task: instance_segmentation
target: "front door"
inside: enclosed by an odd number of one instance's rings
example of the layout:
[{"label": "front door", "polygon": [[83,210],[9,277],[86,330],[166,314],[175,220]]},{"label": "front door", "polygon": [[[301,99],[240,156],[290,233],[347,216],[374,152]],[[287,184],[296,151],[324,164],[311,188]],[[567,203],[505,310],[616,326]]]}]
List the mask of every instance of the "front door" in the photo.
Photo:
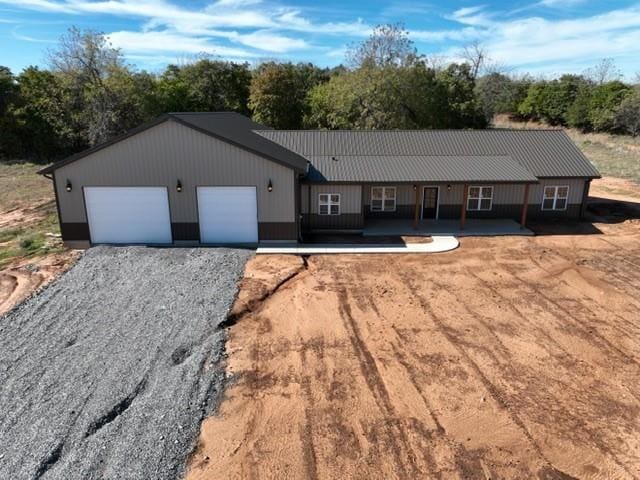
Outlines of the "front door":
[{"label": "front door", "polygon": [[438,187],[424,187],[423,198],[423,206],[422,219],[435,219],[437,215],[438,199]]}]

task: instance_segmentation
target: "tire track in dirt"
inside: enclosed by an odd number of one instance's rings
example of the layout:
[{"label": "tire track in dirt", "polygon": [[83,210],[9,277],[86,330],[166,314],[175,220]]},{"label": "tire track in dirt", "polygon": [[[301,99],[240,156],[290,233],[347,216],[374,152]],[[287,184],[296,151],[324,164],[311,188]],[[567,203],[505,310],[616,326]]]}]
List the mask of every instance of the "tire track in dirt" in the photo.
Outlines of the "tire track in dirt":
[{"label": "tire track in dirt", "polygon": [[[340,315],[347,330],[353,349],[357,356],[363,377],[378,406],[387,418],[384,428],[388,441],[386,442],[392,453],[395,465],[403,476],[415,478],[421,473],[416,466],[406,432],[400,422],[394,420],[398,417],[382,377],[377,367],[375,359],[367,347],[356,321],[353,317],[346,287],[338,289],[339,307]],[[401,446],[405,451],[409,461],[408,472],[404,461],[401,449],[396,440],[400,440]]]},{"label": "tire track in dirt", "polygon": [[[544,310],[549,312],[548,306],[551,305],[557,310],[561,311],[563,316],[571,320],[575,329],[581,332],[581,337],[597,338],[600,345],[597,345],[604,351],[612,350],[618,353],[625,363],[631,362],[638,363],[633,357],[631,357],[614,345],[602,335],[597,332],[594,325],[591,330],[584,328],[584,323],[575,318],[571,312],[563,307],[529,282],[525,282],[515,275],[509,272],[512,278],[520,284],[520,287],[526,290],[529,289],[531,294],[534,294],[536,298],[543,298],[547,303]],[[496,288],[469,269],[467,269],[468,275],[477,279],[480,285],[488,290],[497,298],[501,298],[505,305],[526,324],[531,324],[527,320],[527,316],[515,305],[511,299],[505,296]],[[566,349],[554,338],[549,333],[536,326],[537,333],[546,338],[549,343],[553,343],[557,348],[565,354],[574,357],[573,353]],[[558,323],[559,330],[563,330],[562,325]],[[590,322],[589,318],[585,317],[584,322]],[[595,335],[592,333],[596,331]]]},{"label": "tire track in dirt", "polygon": [[[633,478],[637,478],[624,464],[620,459],[601,439],[600,435],[596,432],[591,431],[587,426],[582,427],[588,435],[591,442],[598,447],[600,451],[610,456],[614,463]],[[480,278],[473,272],[469,271],[468,273],[484,284],[485,288],[489,290],[495,295],[499,297],[511,308],[516,309],[517,314],[525,321],[527,317],[519,311],[513,304],[510,299],[501,294],[498,290],[490,286],[489,283]],[[581,328],[580,323],[570,315],[570,313],[549,299],[536,288],[527,283],[522,282],[522,280],[512,275],[514,279],[522,283],[525,288],[531,287],[535,292],[557,308],[562,311],[564,316],[568,316],[579,329]],[[552,342],[558,346],[560,350],[573,357],[573,354],[561,347],[554,339]],[[640,400],[637,393],[630,391],[629,392],[636,400]],[[552,338],[545,333],[545,336],[550,339]],[[510,369],[510,365],[502,366]],[[612,344],[614,351],[617,350]],[[605,343],[610,344],[607,340]],[[627,356],[624,360],[628,360]],[[636,363],[633,359],[630,359]]]},{"label": "tire track in dirt", "polygon": [[555,469],[550,461],[546,456],[524,423],[507,405],[502,394],[498,389],[487,377],[479,366],[453,336],[444,322],[435,312],[428,301],[421,295],[419,289],[411,277],[404,275],[403,278],[425,311],[430,317],[440,332],[455,349],[473,371],[494,400],[509,417],[514,424],[520,429],[537,455],[542,460],[550,467]]},{"label": "tire track in dirt", "polygon": [[[524,280],[508,269],[503,267],[504,270],[510,275],[512,279],[518,282],[520,288],[527,290],[538,298],[542,298],[547,303],[544,308],[548,312],[550,307],[562,313],[561,317],[570,320],[576,330],[580,332],[583,338],[596,339],[599,348],[608,352],[612,351],[616,353],[621,361],[626,364],[630,362],[640,365],[640,362],[634,356],[630,355],[614,344],[598,331],[597,325],[593,325],[593,319],[578,309],[571,311],[560,304],[561,299],[554,299],[534,282]],[[486,288],[490,289],[494,295],[501,297],[508,305],[513,306],[510,300],[470,270],[469,273],[485,284]],[[583,297],[583,301],[589,301],[589,297],[583,296],[581,291],[572,286],[568,285],[563,279],[559,282],[569,286]],[[628,338],[630,333],[617,329],[622,334]],[[627,322],[630,321],[623,317],[619,317]],[[554,293],[555,289],[552,288],[548,290]],[[585,324],[590,325],[590,327],[586,329]],[[576,315],[581,317],[579,320]]]}]

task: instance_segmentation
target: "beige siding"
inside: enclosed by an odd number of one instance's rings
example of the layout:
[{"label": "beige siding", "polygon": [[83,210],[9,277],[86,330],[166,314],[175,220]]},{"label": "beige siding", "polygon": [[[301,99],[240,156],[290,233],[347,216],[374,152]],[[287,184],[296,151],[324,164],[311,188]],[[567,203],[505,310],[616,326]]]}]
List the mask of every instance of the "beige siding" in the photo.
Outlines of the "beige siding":
[{"label": "beige siding", "polygon": [[405,184],[364,184],[362,192],[363,196],[362,201],[364,205],[370,205],[371,201],[371,190],[373,186],[385,186],[396,187],[396,205],[415,205],[415,193],[413,189],[413,185]]},{"label": "beige siding", "polygon": [[[311,214],[318,214],[318,195],[321,193],[336,193],[341,195],[340,202],[340,210],[342,214],[348,214],[361,213],[361,185],[311,185]],[[309,186],[305,184],[302,188],[302,213],[309,213],[308,207],[309,195]]]},{"label": "beige siding", "polygon": [[[62,222],[86,222],[82,186],[167,186],[170,197],[171,218],[173,222],[197,222],[196,186],[252,185],[257,187],[258,201],[258,216],[260,222],[295,222],[295,172],[291,169],[172,121],[167,121],[88,156],[58,169],[56,175]],[[64,190],[67,179],[73,183],[73,191],[69,193]],[[178,178],[184,187],[182,193],[177,193],[175,187]],[[274,190],[269,194],[266,186],[271,178]]]},{"label": "beige siding", "polygon": [[[545,185],[569,185],[569,204],[580,204],[582,201],[583,190],[585,181],[581,179],[550,179],[548,180],[543,180],[538,184],[534,184],[530,186],[529,199],[529,204],[540,204],[542,201],[543,189]],[[503,184],[494,185],[494,192],[493,203],[499,205],[507,205],[522,204],[524,192],[524,185]],[[461,204],[463,196],[463,185],[457,184],[451,186],[451,191],[447,191],[446,184],[440,184],[440,203],[448,205],[455,204]]]}]

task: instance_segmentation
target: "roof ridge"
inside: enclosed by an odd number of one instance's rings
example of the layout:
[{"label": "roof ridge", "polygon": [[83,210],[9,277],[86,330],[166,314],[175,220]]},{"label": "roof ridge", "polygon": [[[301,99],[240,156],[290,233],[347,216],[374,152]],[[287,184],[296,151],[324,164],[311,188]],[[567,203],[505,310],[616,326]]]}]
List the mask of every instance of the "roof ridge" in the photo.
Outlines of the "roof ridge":
[{"label": "roof ridge", "polygon": [[276,129],[268,130],[254,129],[255,132],[282,132],[286,133],[293,132],[334,133],[334,132],[347,133],[355,132],[360,133],[401,132],[418,132],[422,133],[431,132],[500,132],[508,131],[517,132],[558,132],[556,131],[564,132],[565,130],[560,127],[554,128],[550,127],[548,128],[502,128],[480,129],[455,129],[451,128],[447,129],[364,129],[360,130],[356,129],[339,129],[333,130],[311,129]]},{"label": "roof ridge", "polygon": [[485,158],[489,158],[504,157],[513,159],[511,155],[507,153],[485,154],[427,154],[423,155],[411,154],[368,154],[364,153],[360,154],[345,154],[335,153],[333,154],[305,154],[305,156],[314,157],[387,157],[415,157],[419,158],[430,157],[471,157],[476,158],[480,157]]}]

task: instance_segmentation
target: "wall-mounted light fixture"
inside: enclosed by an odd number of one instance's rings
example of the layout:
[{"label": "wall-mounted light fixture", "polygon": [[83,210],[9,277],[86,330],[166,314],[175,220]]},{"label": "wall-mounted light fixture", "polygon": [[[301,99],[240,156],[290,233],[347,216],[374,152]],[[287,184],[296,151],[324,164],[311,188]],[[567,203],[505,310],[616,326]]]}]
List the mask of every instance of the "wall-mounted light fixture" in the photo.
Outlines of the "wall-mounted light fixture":
[{"label": "wall-mounted light fixture", "polygon": [[183,192],[182,191],[182,184],[180,180],[178,178],[176,185],[176,191],[179,193]]},{"label": "wall-mounted light fixture", "polygon": [[66,186],[66,188],[65,186],[67,192],[71,192],[72,190],[72,183],[67,178]]},{"label": "wall-mounted light fixture", "polygon": [[270,178],[268,184],[267,188],[268,192],[272,192],[273,190],[273,186],[272,181]]},{"label": "wall-mounted light fixture", "polygon": [[414,184],[413,186],[413,190],[416,191],[417,189],[417,185]]},{"label": "wall-mounted light fixture", "polygon": [[451,184],[448,184],[447,187],[447,191],[448,191],[450,192],[452,188]]}]

